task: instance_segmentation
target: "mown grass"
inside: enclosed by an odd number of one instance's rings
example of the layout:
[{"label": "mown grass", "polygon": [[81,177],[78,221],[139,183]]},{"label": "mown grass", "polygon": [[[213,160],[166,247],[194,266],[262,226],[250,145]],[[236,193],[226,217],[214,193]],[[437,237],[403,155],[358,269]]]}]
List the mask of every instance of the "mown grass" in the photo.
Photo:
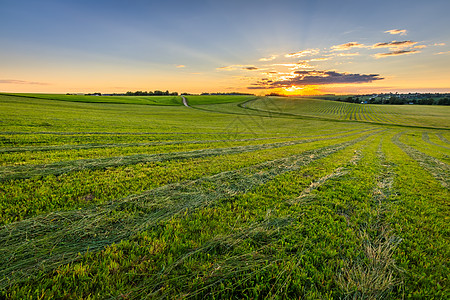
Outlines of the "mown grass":
[{"label": "mown grass", "polygon": [[353,121],[411,126],[441,128],[450,128],[450,110],[446,107],[438,107],[429,105],[419,107],[411,105],[381,105],[359,104],[332,101],[310,98],[294,98],[296,97],[282,98],[263,98],[248,102],[245,107],[263,112],[296,117],[314,117],[322,119],[327,119]]},{"label": "mown grass", "polygon": [[[0,151],[4,165],[1,169],[0,196],[1,223],[0,234],[0,296],[9,299],[104,298],[168,298],[381,299],[449,299],[449,250],[448,129],[424,129],[417,126],[446,128],[441,118],[448,113],[443,106],[439,115],[431,111],[392,110],[386,114],[372,106],[338,106],[338,102],[306,100],[307,106],[288,98],[257,100],[244,96],[187,96],[192,107],[74,102],[0,95]],[[258,112],[247,108],[265,102]]]},{"label": "mown grass", "polygon": [[177,96],[102,96],[80,95],[51,94],[50,94],[5,94],[3,95],[19,97],[53,100],[74,102],[93,103],[102,103],[125,104],[150,105],[161,105],[165,106],[182,105],[181,97]]},{"label": "mown grass", "polygon": [[184,97],[188,100],[189,105],[209,105],[213,104],[234,103],[239,103],[253,99],[257,97],[250,95],[195,95],[188,95]]}]

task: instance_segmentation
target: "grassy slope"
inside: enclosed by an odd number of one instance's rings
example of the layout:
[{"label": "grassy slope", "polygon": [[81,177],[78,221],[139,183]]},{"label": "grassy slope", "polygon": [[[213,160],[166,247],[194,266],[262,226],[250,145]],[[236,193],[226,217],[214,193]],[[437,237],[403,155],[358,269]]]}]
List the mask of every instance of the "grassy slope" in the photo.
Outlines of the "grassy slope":
[{"label": "grassy slope", "polygon": [[177,96],[96,96],[76,95],[54,94],[3,94],[6,95],[28,98],[32,98],[54,100],[74,102],[93,103],[103,103],[126,104],[156,105],[167,105],[171,106],[176,105],[182,105],[181,97]]},{"label": "grassy slope", "polygon": [[[224,298],[263,297],[286,298],[446,298],[449,294],[449,267],[448,153],[450,134],[447,130],[383,126],[344,120],[365,116],[375,122],[392,124],[379,110],[359,111],[329,106],[329,102],[310,100],[303,102],[280,100],[246,103],[270,109],[271,114],[238,107],[247,97],[211,97],[187,98],[195,108],[66,102],[0,95],[0,142],[2,153],[0,172],[0,207],[3,225],[0,232],[0,281],[3,295],[8,298],[54,298],[165,297]],[[438,124],[445,110],[438,114],[431,108],[422,116],[409,108],[402,112],[405,125]],[[277,111],[311,115],[311,119],[277,115]],[[330,122],[316,118],[335,118],[341,114],[341,122]],[[389,107],[389,115],[398,113]]]},{"label": "grassy slope", "polygon": [[235,95],[220,95],[216,96],[206,95],[188,95],[186,97],[190,105],[198,105],[211,104],[232,103],[238,103],[252,99],[256,98],[255,96],[239,95],[233,96]]},{"label": "grassy slope", "polygon": [[258,110],[281,114],[286,114],[292,116],[300,116],[315,117],[325,119],[360,121],[387,124],[407,125],[441,128],[450,128],[450,108],[441,106],[423,106],[401,105],[365,105],[330,101],[311,98],[279,98],[265,98],[247,103],[247,107]]}]

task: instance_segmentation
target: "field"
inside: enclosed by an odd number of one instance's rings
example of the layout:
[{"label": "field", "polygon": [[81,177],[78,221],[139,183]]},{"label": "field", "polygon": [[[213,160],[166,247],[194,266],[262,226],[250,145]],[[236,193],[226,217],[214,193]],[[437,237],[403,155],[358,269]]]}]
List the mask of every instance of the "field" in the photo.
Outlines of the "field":
[{"label": "field", "polygon": [[186,96],[191,107],[182,106],[181,97],[117,97],[21,94],[0,96],[0,298],[13,299],[195,298],[354,299],[445,299],[450,297],[450,246],[449,166],[450,160],[450,107],[361,105],[313,99],[259,98],[248,96]]}]

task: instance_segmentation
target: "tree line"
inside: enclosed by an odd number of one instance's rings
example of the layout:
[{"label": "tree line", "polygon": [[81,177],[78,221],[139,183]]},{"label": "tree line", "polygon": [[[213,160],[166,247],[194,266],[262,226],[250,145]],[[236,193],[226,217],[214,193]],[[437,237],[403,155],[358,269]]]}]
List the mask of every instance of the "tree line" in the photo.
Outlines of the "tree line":
[{"label": "tree line", "polygon": [[371,98],[355,96],[350,96],[345,98],[328,99],[326,100],[331,100],[352,103],[380,104],[402,105],[406,104],[427,105],[450,105],[450,97],[409,97],[401,96],[379,97],[371,97]]}]

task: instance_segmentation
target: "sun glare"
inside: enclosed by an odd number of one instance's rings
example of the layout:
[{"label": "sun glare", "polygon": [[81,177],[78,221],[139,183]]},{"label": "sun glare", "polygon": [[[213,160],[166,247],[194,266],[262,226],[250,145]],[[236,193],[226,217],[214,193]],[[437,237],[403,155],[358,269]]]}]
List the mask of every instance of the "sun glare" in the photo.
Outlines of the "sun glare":
[{"label": "sun glare", "polygon": [[293,85],[292,86],[284,88],[283,88],[281,92],[286,95],[316,95],[321,94],[317,87],[312,85],[300,87]]},{"label": "sun glare", "polygon": [[293,85],[294,86],[288,87],[290,88],[285,88],[285,91],[290,92],[288,93],[298,92],[303,89],[302,87],[298,87]]}]

